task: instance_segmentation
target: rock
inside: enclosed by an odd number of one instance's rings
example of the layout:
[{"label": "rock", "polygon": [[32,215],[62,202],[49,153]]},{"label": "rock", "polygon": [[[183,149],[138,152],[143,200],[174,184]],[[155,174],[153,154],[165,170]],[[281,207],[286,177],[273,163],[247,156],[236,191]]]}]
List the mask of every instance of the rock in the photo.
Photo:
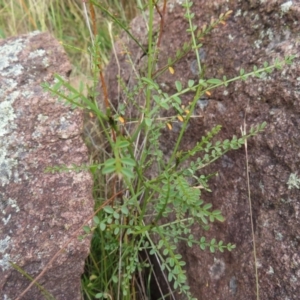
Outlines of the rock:
[{"label": "rock", "polygon": [[[41,83],[46,82],[53,83],[55,73],[68,77],[71,71],[71,66],[61,45],[47,33],[33,33],[0,41],[0,179],[1,230],[0,235],[0,289],[1,299],[14,299],[31,283],[28,279],[13,268],[10,262],[14,263],[30,276],[34,278],[40,273],[55,254],[93,212],[92,179],[88,172],[45,173],[45,168],[63,164],[69,166],[73,164],[80,165],[88,161],[87,149],[80,136],[83,123],[82,111],[64,105],[42,89]],[[90,239],[85,239],[81,242],[75,237],[53,263],[38,283],[56,299],[81,299],[80,280],[84,266],[84,261],[89,252]],[[22,299],[38,300],[45,299],[42,292],[34,285]]]},{"label": "rock", "polygon": [[[300,44],[299,35],[300,1],[229,1],[221,0],[209,1],[199,0],[193,2],[192,11],[195,15],[193,21],[199,28],[229,10],[234,10],[225,26],[221,25],[204,38],[202,50],[200,54],[207,78],[232,78],[238,75],[241,67],[250,72],[254,65],[262,66],[265,61],[272,63],[277,56],[281,58],[292,54],[296,55],[294,64],[266,76],[262,79],[250,78],[245,82],[239,81],[213,91],[211,96],[199,100],[199,105],[194,114],[202,116],[192,119],[184,136],[181,149],[186,150],[191,149],[202,136],[216,125],[222,125],[222,129],[216,140],[223,140],[240,134],[240,127],[246,122],[248,128],[266,121],[268,124],[264,132],[248,141],[250,186],[256,245],[260,293],[260,300],[279,299],[299,299],[300,289],[300,220],[299,216],[300,154],[300,66],[299,62]],[[180,251],[187,263],[188,282],[191,287],[192,295],[200,299],[228,300],[232,299],[247,300],[256,299],[256,288],[252,238],[250,221],[246,172],[246,159],[244,149],[228,153],[216,162],[201,171],[205,174],[218,173],[210,182],[211,193],[203,192],[202,197],[205,202],[213,203],[213,207],[221,210],[226,219],[225,223],[213,223],[209,232],[204,232],[200,227],[194,228],[195,239],[205,236],[236,244],[236,249],[231,252],[218,253],[214,254],[202,251],[196,247],[181,246]],[[129,89],[136,83],[135,72],[143,73],[146,59],[139,47],[124,34],[115,46],[120,66],[113,56],[106,72],[111,102],[117,107],[119,103],[130,104],[123,93],[118,94],[116,75],[120,72],[121,77]],[[169,1],[157,65],[158,69],[166,64],[168,57],[175,57],[176,50],[182,48],[184,42],[189,40],[188,23],[183,17],[184,12],[178,1]],[[189,79],[198,80],[194,54],[190,53],[174,65],[175,75],[167,71],[157,79],[161,89],[171,95],[176,91],[174,82],[179,79],[185,86]],[[146,26],[142,17],[137,17],[131,24],[132,33],[144,47],[147,43]],[[173,131],[163,130],[161,146],[166,158],[173,147],[178,135],[173,125]],[[136,108],[130,107],[125,115],[137,115]],[[181,99],[185,105],[192,99],[192,95],[186,95]],[[130,53],[135,66],[134,71],[126,53]],[[174,111],[164,111],[163,116],[173,115]],[[143,104],[142,95],[138,101]]]}]

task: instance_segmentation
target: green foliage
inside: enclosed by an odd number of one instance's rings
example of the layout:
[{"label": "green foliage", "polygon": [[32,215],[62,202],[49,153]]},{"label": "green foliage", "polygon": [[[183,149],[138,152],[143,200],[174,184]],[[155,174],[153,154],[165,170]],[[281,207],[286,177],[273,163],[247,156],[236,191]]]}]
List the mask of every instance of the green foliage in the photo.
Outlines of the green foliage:
[{"label": "green foliage", "polygon": [[[250,77],[261,77],[292,62],[293,57],[287,57],[283,60],[277,60],[271,65],[266,63],[261,67],[255,67],[248,74],[243,68],[235,78],[205,78],[201,64],[199,50],[201,46],[200,39],[210,32],[214,27],[228,18],[230,11],[222,15],[217,19],[199,29],[193,24],[192,1],[185,1],[184,5],[189,26],[190,41],[177,51],[175,58],[169,58],[165,66],[155,70],[157,52],[152,39],[153,17],[155,6],[151,0],[148,5],[149,12],[148,57],[147,72],[138,78],[136,85],[130,90],[120,78],[120,83],[128,104],[133,104],[140,116],[135,120],[126,119],[127,124],[136,124],[129,129],[119,120],[121,116],[126,116],[126,108],[123,104],[114,114],[110,108],[105,112],[101,111],[92,97],[85,97],[81,90],[76,90],[63,79],[57,75],[55,86],[44,84],[44,88],[72,106],[86,109],[94,114],[109,145],[109,149],[104,160],[89,167],[95,179],[96,208],[112,194],[122,191],[122,195],[115,198],[113,204],[104,206],[94,218],[92,227],[84,226],[85,234],[93,232],[92,252],[87,262],[85,275],[83,279],[83,289],[87,299],[134,299],[138,293],[141,298],[149,297],[149,286],[144,286],[153,272],[149,255],[158,263],[165,274],[170,293],[178,292],[186,295],[186,299],[194,299],[189,290],[184,261],[177,249],[179,243],[185,243],[190,247],[198,247],[203,251],[207,250],[213,253],[233,250],[235,245],[218,241],[213,237],[209,237],[208,229],[216,222],[224,222],[225,218],[219,209],[213,207],[212,203],[206,203],[202,196],[201,190],[210,191],[209,184],[210,175],[202,175],[202,169],[217,160],[229,151],[239,149],[245,144],[246,140],[264,130],[266,123],[253,126],[248,133],[228,139],[215,141],[222,126],[216,126],[198,141],[194,147],[186,151],[180,150],[183,137],[198,100],[206,93],[221,86],[226,86],[237,80],[246,80]],[[176,92],[171,95],[164,91],[157,80],[161,74],[178,62],[190,51],[194,51],[197,58],[199,81],[190,80],[186,83],[179,81],[175,81]],[[169,159],[165,161],[159,142],[162,129],[177,118],[181,118],[183,122],[177,139]],[[193,93],[193,99],[187,108],[182,108],[181,97],[188,93]],[[195,224],[203,230],[201,238],[194,237],[192,229]],[[87,166],[69,168],[62,166],[60,168],[54,167],[49,171],[86,169]],[[162,111],[171,109],[176,112],[173,117],[161,118]],[[141,92],[145,97],[145,104],[141,105],[137,99]],[[120,25],[114,17],[107,13],[114,21],[116,25]],[[98,75],[97,63],[94,62],[95,71]],[[125,29],[129,36],[133,38],[128,29]],[[106,186],[105,192],[101,191],[102,186]],[[95,2],[95,6],[102,6]]]}]

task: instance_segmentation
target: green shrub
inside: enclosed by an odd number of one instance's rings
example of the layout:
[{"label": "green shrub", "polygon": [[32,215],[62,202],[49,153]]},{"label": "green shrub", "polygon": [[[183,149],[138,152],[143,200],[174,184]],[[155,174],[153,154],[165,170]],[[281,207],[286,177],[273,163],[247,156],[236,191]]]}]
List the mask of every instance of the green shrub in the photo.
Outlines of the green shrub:
[{"label": "green shrub", "polygon": [[[264,64],[261,68],[255,67],[247,74],[242,68],[236,78],[214,78],[206,79],[203,74],[199,53],[201,46],[199,41],[221,22],[225,22],[231,12],[222,13],[218,20],[199,30],[193,23],[192,2],[186,0],[183,5],[189,25],[190,42],[177,51],[176,56],[168,60],[165,66],[153,77],[157,52],[154,44],[152,33],[155,6],[151,0],[146,7],[149,11],[148,54],[148,69],[145,75],[137,78],[136,86],[129,91],[123,83],[124,92],[131,103],[139,108],[134,90],[144,94],[145,106],[136,110],[140,114],[136,120],[124,119],[125,107],[121,105],[116,112],[106,100],[106,112],[100,109],[96,101],[97,95],[84,96],[82,89],[76,90],[60,77],[56,77],[57,83],[51,87],[45,83],[44,87],[71,105],[85,109],[95,116],[102,136],[102,152],[96,156],[97,161],[89,167],[95,179],[95,187],[96,209],[110,196],[110,204],[101,209],[94,218],[94,224],[92,228],[85,226],[86,234],[93,233],[92,248],[83,279],[83,289],[86,299],[133,299],[150,297],[150,278],[155,275],[148,256],[152,256],[156,262],[164,272],[170,295],[175,291],[186,295],[187,299],[193,299],[188,286],[184,260],[177,250],[178,242],[184,242],[191,247],[197,246],[212,253],[216,251],[233,250],[235,245],[218,241],[213,237],[203,235],[198,241],[194,238],[191,228],[195,223],[203,227],[203,234],[215,220],[222,223],[225,219],[220,210],[212,208],[212,204],[205,202],[200,195],[202,190],[209,190],[209,177],[201,174],[201,170],[229,151],[239,149],[247,139],[262,131],[267,123],[254,125],[249,132],[237,137],[213,143],[213,139],[222,128],[217,126],[199,140],[193,148],[186,151],[180,151],[180,146],[198,99],[206,93],[220,86],[226,86],[235,80],[245,80],[249,77],[261,77],[270,72],[292,62],[293,57],[286,57],[283,61],[278,60],[272,65]],[[172,71],[172,66],[190,51],[195,51],[200,77],[199,81],[189,80],[186,86],[180,81],[175,82],[177,93],[170,95],[163,91],[156,78],[163,72]],[[183,123],[169,160],[165,162],[159,141],[162,128],[172,128],[172,122],[178,119]],[[95,79],[99,72],[103,75],[98,59],[101,51],[99,41],[96,37],[93,50]],[[193,99],[188,107],[182,108],[180,99],[184,94],[193,92]],[[161,118],[161,112],[172,108],[176,113],[168,118]],[[157,174],[151,178],[147,176],[154,161],[157,166]],[[135,126],[128,132],[126,125],[134,122]],[[109,15],[117,26],[121,23],[113,16]],[[91,1],[95,6],[104,9],[95,1]],[[57,168],[64,171],[64,165]],[[95,80],[95,85],[100,84]]]}]

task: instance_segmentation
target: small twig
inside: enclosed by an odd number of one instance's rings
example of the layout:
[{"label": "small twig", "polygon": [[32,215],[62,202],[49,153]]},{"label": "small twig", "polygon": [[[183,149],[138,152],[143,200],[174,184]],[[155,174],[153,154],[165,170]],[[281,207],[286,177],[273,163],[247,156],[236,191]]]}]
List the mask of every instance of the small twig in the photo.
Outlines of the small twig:
[{"label": "small twig", "polygon": [[93,30],[94,37],[95,36],[97,35],[97,31],[96,20],[94,7],[91,1],[90,1],[89,5],[92,22]]},{"label": "small twig", "polygon": [[[249,168],[248,160],[247,143],[247,139],[245,139],[245,146],[246,164],[247,182],[248,196],[250,213],[251,227],[253,243],[253,251],[255,268],[256,288],[256,294],[257,298],[255,299],[259,300],[260,299],[259,294],[259,285],[258,270],[257,263],[256,246],[254,230],[254,226],[252,210],[252,206],[251,195],[250,187]],[[246,135],[246,122],[244,118],[244,129],[241,125],[241,129],[242,135]]]},{"label": "small twig", "polygon": [[71,235],[71,238],[66,241],[62,246],[60,250],[56,252],[56,253],[52,258],[45,266],[43,270],[40,273],[28,286],[15,300],[20,300],[31,288],[38,280],[42,278],[42,277],[55,260],[64,250],[69,243],[79,234],[82,229],[82,227],[84,224],[88,224],[97,213],[102,210],[104,206],[105,206],[114,200],[114,198],[123,193],[123,191],[120,191],[114,195],[103,203],[97,210],[82,223],[83,225],[79,225],[81,226]]},{"label": "small twig", "polygon": [[156,1],[154,4],[157,11],[160,16],[161,20],[160,21],[160,28],[159,35],[157,43],[157,48],[161,47],[160,46],[161,41],[163,32],[164,24],[164,20],[166,9],[166,4],[167,0],[164,0],[164,2],[162,12],[160,11]]},{"label": "small twig", "polygon": [[[110,22],[108,22],[108,31],[110,36],[111,42],[113,53],[115,57],[115,59],[118,69],[118,78],[121,78],[121,69],[118,56],[116,49],[114,40],[113,36],[112,27],[112,23]],[[118,79],[118,103],[119,105],[119,100],[121,96],[119,95],[121,94],[120,89],[120,83]]]},{"label": "small twig", "polygon": [[90,24],[87,10],[86,5],[87,0],[82,0],[83,4],[83,8],[84,14],[86,21],[87,26],[89,31],[92,43],[94,46],[94,36],[92,31],[91,28]]}]

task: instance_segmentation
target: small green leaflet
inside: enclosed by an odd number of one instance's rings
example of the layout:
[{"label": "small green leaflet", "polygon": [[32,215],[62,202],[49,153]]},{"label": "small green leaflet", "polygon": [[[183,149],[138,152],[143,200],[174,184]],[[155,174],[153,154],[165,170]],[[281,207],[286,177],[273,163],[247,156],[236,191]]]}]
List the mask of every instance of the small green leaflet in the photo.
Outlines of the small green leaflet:
[{"label": "small green leaflet", "polygon": [[125,158],[121,158],[121,161],[122,163],[127,165],[130,166],[134,167],[136,164],[136,162],[132,159],[128,157],[123,157]]},{"label": "small green leaflet", "polygon": [[219,79],[215,78],[210,78],[212,79],[208,79],[207,82],[207,83],[212,84],[223,84],[223,81]]},{"label": "small green leaflet", "polygon": [[193,80],[189,80],[188,83],[188,87],[191,88],[194,86],[195,81]]},{"label": "small green leaflet", "polygon": [[175,85],[178,92],[180,92],[182,89],[182,85],[180,81],[175,81]]}]

